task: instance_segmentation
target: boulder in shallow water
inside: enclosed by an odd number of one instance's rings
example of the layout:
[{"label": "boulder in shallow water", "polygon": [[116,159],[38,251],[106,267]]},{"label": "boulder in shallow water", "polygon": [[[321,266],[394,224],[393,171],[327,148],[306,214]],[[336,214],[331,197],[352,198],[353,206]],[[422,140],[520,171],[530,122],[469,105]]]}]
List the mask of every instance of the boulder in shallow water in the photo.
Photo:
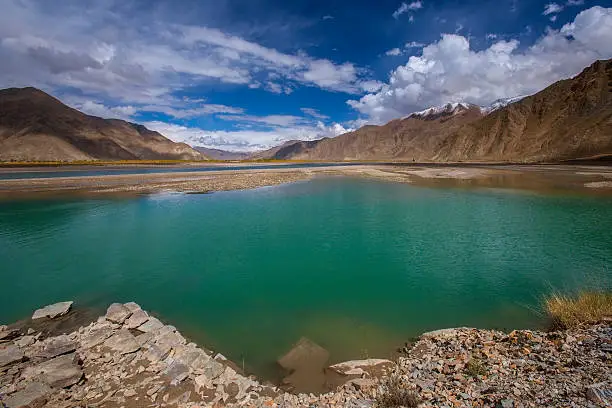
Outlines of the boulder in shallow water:
[{"label": "boulder in shallow water", "polygon": [[109,307],[105,316],[106,320],[118,324],[122,324],[129,318],[132,313],[127,307],[122,304],[116,303],[112,303]]},{"label": "boulder in shallow water", "polygon": [[8,366],[9,365],[23,361],[25,357],[23,352],[20,348],[12,344],[4,347],[0,346],[0,367]]},{"label": "boulder in shallow water", "polygon": [[49,318],[51,319],[62,316],[68,313],[72,307],[73,301],[65,301],[46,306],[42,308],[35,311],[31,319],[34,320],[45,318]]},{"label": "boulder in shallow water", "polygon": [[23,390],[16,392],[11,395],[4,401],[7,407],[14,408],[23,408],[44,405],[47,400],[47,396],[53,391],[47,384],[39,382],[32,382],[26,386]]},{"label": "boulder in shallow water", "polygon": [[283,356],[278,360],[278,364],[282,367],[288,370],[296,370],[308,366],[312,366],[323,367],[329,358],[329,352],[325,349],[317,344],[306,338],[302,337],[292,348],[288,353]]}]

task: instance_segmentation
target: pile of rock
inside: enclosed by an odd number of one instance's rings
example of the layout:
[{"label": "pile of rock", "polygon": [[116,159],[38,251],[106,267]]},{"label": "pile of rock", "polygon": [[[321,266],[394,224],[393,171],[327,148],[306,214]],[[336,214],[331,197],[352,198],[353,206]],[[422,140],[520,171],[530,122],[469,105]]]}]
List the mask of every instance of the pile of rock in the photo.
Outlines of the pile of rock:
[{"label": "pile of rock", "polygon": [[[414,393],[425,407],[587,407],[612,406],[612,329],[608,323],[560,332],[515,331],[511,333],[463,328],[442,330],[425,334],[395,362],[374,359],[345,362],[328,367],[347,381],[334,391],[318,395],[288,393],[244,375],[222,356],[189,343],[173,326],[166,325],[133,303],[110,305],[106,314],[93,323],[67,334],[46,338],[30,329],[25,332],[0,326],[0,402],[10,408],[25,407],[67,408],[72,407],[179,407],[183,408],[239,406],[260,407],[344,407],[361,408],[374,407],[378,398],[389,391],[388,379],[393,377],[395,386]],[[67,313],[71,305],[65,303],[38,310],[34,317],[50,319]],[[283,360],[287,365],[299,360],[297,351],[314,347],[302,341],[298,350],[290,352]]]}]

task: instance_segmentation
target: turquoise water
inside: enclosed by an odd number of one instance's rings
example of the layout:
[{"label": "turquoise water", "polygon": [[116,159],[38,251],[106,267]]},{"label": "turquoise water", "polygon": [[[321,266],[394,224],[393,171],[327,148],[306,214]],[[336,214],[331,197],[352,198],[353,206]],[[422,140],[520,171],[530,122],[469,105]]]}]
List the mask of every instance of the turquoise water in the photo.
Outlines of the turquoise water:
[{"label": "turquoise water", "polygon": [[388,355],[395,347],[426,330],[463,325],[498,328],[538,327],[543,322],[536,309],[542,295],[552,290],[612,283],[612,198],[548,195],[508,191],[428,188],[348,178],[329,178],[259,189],[199,195],[160,195],[127,199],[61,199],[0,202],[0,276],[2,300],[0,324],[26,317],[38,306],[70,298],[83,307],[104,308],[113,301],[134,301],[178,327],[188,337],[225,354],[254,373],[273,377],[275,360],[303,335],[329,349],[334,360]]}]

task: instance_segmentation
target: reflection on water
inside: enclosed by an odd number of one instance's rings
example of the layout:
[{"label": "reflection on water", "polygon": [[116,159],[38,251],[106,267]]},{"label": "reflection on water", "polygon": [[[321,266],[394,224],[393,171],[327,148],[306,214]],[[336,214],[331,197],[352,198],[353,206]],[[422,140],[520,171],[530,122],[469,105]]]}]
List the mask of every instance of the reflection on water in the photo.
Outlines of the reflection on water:
[{"label": "reflection on water", "polygon": [[608,271],[612,258],[612,198],[569,195],[518,194],[487,189],[431,188],[347,178],[327,178],[281,186],[206,195],[171,195],[118,200],[56,199],[0,202],[0,279],[3,283],[3,306],[0,310],[0,324],[26,317],[41,305],[69,299],[84,307],[104,308],[113,301],[134,301],[178,327],[187,337],[224,354],[251,371],[267,378],[280,377],[275,361],[303,336],[330,350],[332,362],[355,358],[388,356],[401,344],[424,331],[453,326],[504,328],[538,327],[543,321],[535,311],[542,296],[553,287],[561,289],[612,282]]}]

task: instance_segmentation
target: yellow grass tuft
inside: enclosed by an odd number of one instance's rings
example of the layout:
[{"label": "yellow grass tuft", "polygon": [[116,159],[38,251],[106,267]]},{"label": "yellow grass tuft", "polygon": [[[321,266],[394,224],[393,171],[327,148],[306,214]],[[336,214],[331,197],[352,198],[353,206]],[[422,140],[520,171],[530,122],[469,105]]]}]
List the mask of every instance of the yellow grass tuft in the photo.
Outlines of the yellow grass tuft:
[{"label": "yellow grass tuft", "polygon": [[573,297],[571,296],[556,294],[551,295],[545,299],[545,309],[551,317],[555,325],[561,328],[571,328],[586,324],[601,322],[606,317],[612,317],[612,292],[606,291],[584,291]]}]

